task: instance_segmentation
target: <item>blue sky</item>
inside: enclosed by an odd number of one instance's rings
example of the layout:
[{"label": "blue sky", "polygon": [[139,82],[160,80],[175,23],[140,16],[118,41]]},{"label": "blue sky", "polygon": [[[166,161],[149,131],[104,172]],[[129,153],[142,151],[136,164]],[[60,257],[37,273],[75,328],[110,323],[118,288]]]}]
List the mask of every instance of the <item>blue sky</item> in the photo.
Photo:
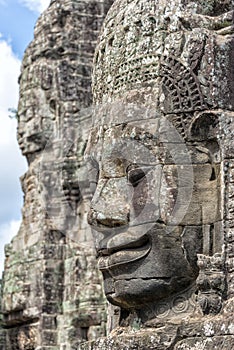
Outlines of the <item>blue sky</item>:
[{"label": "blue sky", "polygon": [[0,273],[3,268],[4,252],[4,245],[9,242],[13,236],[17,233],[21,219],[21,209],[23,202],[23,196],[20,186],[19,177],[25,172],[27,168],[25,159],[21,156],[16,139],[16,121],[9,118],[8,108],[17,108],[18,96],[18,86],[17,81],[20,70],[20,66],[24,51],[27,46],[33,37],[33,29],[39,15],[49,4],[50,0],[0,0]]}]

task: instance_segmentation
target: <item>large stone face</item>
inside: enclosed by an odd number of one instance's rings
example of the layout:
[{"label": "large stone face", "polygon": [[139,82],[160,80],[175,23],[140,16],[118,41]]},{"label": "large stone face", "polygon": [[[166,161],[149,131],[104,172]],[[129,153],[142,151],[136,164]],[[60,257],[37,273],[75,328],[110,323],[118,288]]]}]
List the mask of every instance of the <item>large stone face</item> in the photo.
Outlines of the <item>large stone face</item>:
[{"label": "large stone face", "polygon": [[106,302],[102,292],[102,285],[95,261],[95,253],[89,228],[86,222],[87,200],[89,193],[86,180],[83,175],[83,153],[90,125],[91,85],[91,70],[94,50],[98,33],[102,22],[108,9],[113,1],[59,1],[52,1],[48,9],[40,17],[35,28],[34,39],[26,50],[22,64],[20,80],[20,97],[18,111],[18,140],[22,153],[27,157],[29,169],[21,179],[24,196],[23,218],[19,233],[6,248],[6,256],[2,295],[3,325],[6,329],[6,341],[1,348],[5,350],[48,349],[75,349],[80,342],[106,335]]},{"label": "large stone face", "polygon": [[[93,125],[85,155],[90,163],[91,180],[94,193],[88,217],[95,238],[99,268],[103,273],[105,293],[109,301],[120,308],[119,325],[124,326],[107,338],[83,347],[89,349],[101,349],[122,348],[124,343],[127,349],[208,349],[222,346],[228,350],[233,348],[233,325],[232,321],[233,293],[233,237],[232,202],[233,132],[234,101],[233,90],[233,14],[232,1],[211,1],[117,0],[109,11],[96,49],[93,82],[94,102]],[[185,323],[197,330],[197,335],[191,335]],[[208,331],[207,321],[212,322]]]},{"label": "large stone face", "polygon": [[[106,19],[96,50],[93,80],[94,106],[93,113],[90,108],[91,103],[90,76],[93,53],[99,28],[107,10],[113,1],[53,1],[36,26],[34,40],[26,52],[22,68],[18,136],[20,146],[29,163],[29,170],[22,178],[25,200],[22,223],[19,234],[6,249],[6,266],[4,275],[2,303],[4,334],[0,334],[2,349],[62,350],[67,349],[103,350],[124,349],[204,350],[219,349],[230,350],[234,347],[233,302],[234,287],[233,218],[233,178],[234,160],[233,134],[234,98],[232,0],[208,0],[116,0]],[[113,305],[109,310],[108,327],[114,330],[105,338],[106,306],[94,257],[93,239],[86,223],[87,210],[97,252],[99,269],[103,274],[105,295]],[[85,146],[89,172],[85,170],[83,157]],[[93,197],[90,209],[86,205],[91,190]],[[87,142],[92,112],[93,120],[87,148]]]}]

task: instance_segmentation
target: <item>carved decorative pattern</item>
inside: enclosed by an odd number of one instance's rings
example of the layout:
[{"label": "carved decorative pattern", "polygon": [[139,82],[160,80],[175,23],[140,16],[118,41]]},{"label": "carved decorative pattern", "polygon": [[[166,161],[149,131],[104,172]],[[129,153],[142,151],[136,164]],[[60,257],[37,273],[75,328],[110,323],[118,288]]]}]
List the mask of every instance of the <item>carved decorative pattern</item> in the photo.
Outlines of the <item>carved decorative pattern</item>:
[{"label": "carved decorative pattern", "polygon": [[155,314],[156,318],[160,319],[164,319],[171,318],[185,314],[190,311],[190,312],[195,310],[196,306],[196,295],[194,294],[194,290],[186,292],[184,292],[183,295],[179,295],[171,298],[170,300],[158,303],[156,308],[155,310]]},{"label": "carved decorative pattern", "polygon": [[189,68],[185,66],[175,58],[170,56],[171,57],[164,57],[162,61],[160,72],[160,76],[162,76],[162,91],[165,96],[165,105],[163,102],[163,110],[166,114],[170,113],[187,112],[205,109],[205,105],[200,87],[200,83],[194,73]]},{"label": "carved decorative pattern", "polygon": [[198,79],[191,69],[187,67],[174,57],[169,56],[145,55],[124,63],[119,66],[116,73],[110,81],[105,81],[100,85],[98,85],[99,90],[95,92],[100,96],[104,94],[115,94],[121,91],[137,88],[144,86],[151,86],[159,78],[162,91],[162,97],[161,110],[165,113],[177,113],[194,111],[198,110],[202,110],[206,108]]},{"label": "carved decorative pattern", "polygon": [[223,254],[218,254],[218,253],[211,256],[206,256],[198,253],[198,266],[200,270],[199,275],[197,281],[198,289],[199,287],[198,301],[204,314],[217,314],[221,311],[224,292],[226,288],[225,263],[225,258]]}]

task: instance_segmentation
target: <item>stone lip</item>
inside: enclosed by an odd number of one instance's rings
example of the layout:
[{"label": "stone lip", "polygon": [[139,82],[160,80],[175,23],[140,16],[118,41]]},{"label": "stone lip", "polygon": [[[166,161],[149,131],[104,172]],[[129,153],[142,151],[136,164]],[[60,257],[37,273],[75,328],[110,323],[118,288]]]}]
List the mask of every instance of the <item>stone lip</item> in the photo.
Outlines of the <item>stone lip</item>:
[{"label": "stone lip", "polygon": [[122,232],[118,234],[118,233],[113,236],[109,239],[107,240],[103,240],[103,244],[101,241],[100,244],[100,249],[98,249],[98,254],[103,255],[109,255],[115,252],[125,249],[139,248],[140,247],[149,240],[148,236],[139,232],[134,233],[129,230],[128,231]]},{"label": "stone lip", "polygon": [[98,254],[99,258],[98,259],[98,268],[102,271],[114,267],[136,261],[146,256],[150,252],[151,248],[151,243],[146,234],[138,239],[132,240],[134,241],[129,240],[127,235],[126,240],[119,245],[113,246],[110,248],[98,250]]}]

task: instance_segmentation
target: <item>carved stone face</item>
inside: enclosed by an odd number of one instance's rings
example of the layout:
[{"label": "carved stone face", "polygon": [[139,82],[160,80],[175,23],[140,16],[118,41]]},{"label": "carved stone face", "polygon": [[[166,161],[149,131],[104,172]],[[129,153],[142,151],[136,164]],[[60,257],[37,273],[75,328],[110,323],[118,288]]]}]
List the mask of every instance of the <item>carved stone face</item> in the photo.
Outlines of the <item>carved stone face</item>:
[{"label": "carved stone face", "polygon": [[147,303],[159,301],[184,290],[195,282],[198,272],[196,261],[198,253],[202,252],[203,238],[203,225],[211,226],[219,219],[218,188],[219,179],[215,175],[219,173],[219,164],[212,164],[211,148],[215,149],[215,142],[185,142],[173,126],[166,118],[161,117],[151,120],[130,122],[94,128],[91,134],[87,152],[90,165],[89,174],[94,193],[88,220],[91,225],[96,244],[99,268],[103,274],[106,297],[113,303],[125,308],[140,307]]},{"label": "carved stone face", "polygon": [[[22,152],[29,160],[33,155],[40,151],[44,150],[47,143],[50,138],[53,127],[53,122],[55,118],[55,112],[49,102],[47,95],[52,95],[51,87],[47,81],[53,78],[46,76],[48,75],[43,66],[33,64],[29,68],[25,69],[21,77],[20,94],[18,109],[18,142]],[[48,86],[44,86],[47,82]]]},{"label": "carved stone face", "polygon": [[[222,55],[222,45],[213,41],[213,17],[203,16],[210,13],[212,6],[203,7],[204,2],[149,0],[116,0],[106,19],[96,52],[93,79],[93,93],[96,110],[87,153],[92,165],[90,169],[91,181],[95,190],[89,215],[89,222],[92,226],[95,238],[100,268],[104,277],[106,295],[111,302],[125,308],[139,308],[147,303],[154,303],[179,294],[194,284],[198,275],[197,254],[211,255],[221,251],[222,243],[220,231],[221,214],[220,209],[220,164],[217,122],[219,118],[217,112],[227,101],[231,100],[225,71],[220,69],[215,57]],[[218,1],[213,16],[229,9],[231,5],[221,6]],[[222,17],[215,17],[223,29],[223,17],[230,24],[230,13]],[[222,90],[217,86],[221,80],[226,85]]]}]

